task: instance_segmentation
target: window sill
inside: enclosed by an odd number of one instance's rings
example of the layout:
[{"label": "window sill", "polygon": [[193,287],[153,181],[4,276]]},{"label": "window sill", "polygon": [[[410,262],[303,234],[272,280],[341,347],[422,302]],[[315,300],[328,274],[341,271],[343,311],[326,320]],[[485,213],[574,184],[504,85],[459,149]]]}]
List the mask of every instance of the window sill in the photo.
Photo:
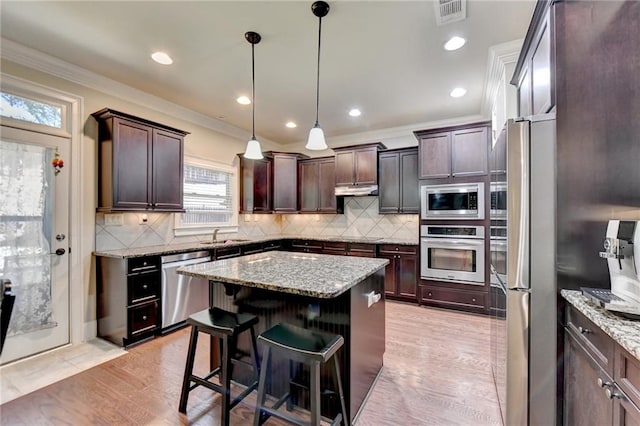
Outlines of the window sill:
[{"label": "window sill", "polygon": [[214,230],[219,229],[218,234],[229,234],[238,232],[238,228],[237,224],[232,226],[206,226],[188,227],[174,228],[174,236],[186,236],[205,235],[209,235],[213,234]]}]

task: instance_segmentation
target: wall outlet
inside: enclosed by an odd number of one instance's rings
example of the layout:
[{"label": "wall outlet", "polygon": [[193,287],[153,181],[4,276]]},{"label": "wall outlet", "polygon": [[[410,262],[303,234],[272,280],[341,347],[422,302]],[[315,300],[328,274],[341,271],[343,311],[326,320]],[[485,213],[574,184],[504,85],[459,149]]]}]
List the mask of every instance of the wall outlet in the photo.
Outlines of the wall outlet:
[{"label": "wall outlet", "polygon": [[148,218],[147,214],[142,214],[138,216],[139,220],[138,223],[141,225],[148,224]]},{"label": "wall outlet", "polygon": [[124,215],[120,213],[121,214],[104,214],[104,224],[108,226],[122,226],[124,222]]}]

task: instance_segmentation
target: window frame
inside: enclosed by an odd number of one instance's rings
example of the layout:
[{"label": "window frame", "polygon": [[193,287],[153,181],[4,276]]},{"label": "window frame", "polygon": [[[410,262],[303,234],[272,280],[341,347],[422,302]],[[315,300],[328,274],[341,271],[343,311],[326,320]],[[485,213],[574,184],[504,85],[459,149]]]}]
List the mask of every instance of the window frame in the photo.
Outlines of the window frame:
[{"label": "window frame", "polygon": [[51,134],[53,135],[67,137],[71,135],[71,129],[69,105],[60,99],[30,90],[16,90],[11,87],[3,86],[0,91],[10,95],[45,104],[60,109],[61,115],[61,123],[60,127],[56,127],[2,115],[0,117],[2,124],[10,127],[19,128],[39,133]]},{"label": "window frame", "polygon": [[184,167],[191,166],[205,168],[231,174],[230,185],[231,202],[232,212],[231,219],[228,224],[216,223],[191,225],[182,223],[181,217],[183,213],[174,213],[174,236],[191,236],[196,235],[211,234],[215,229],[219,229],[219,233],[234,233],[238,232],[239,209],[238,190],[239,179],[237,167],[230,166],[225,164],[209,160],[194,157],[184,156]]}]

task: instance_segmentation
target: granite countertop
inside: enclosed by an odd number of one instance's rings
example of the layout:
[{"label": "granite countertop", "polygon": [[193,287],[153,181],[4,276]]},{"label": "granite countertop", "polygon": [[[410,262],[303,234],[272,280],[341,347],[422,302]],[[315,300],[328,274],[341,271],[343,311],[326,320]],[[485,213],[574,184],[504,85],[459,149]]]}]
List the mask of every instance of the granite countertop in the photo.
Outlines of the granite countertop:
[{"label": "granite countertop", "polygon": [[138,257],[160,255],[167,255],[200,250],[210,250],[221,247],[229,247],[238,246],[284,239],[299,239],[320,241],[347,242],[377,244],[419,245],[418,237],[414,240],[386,238],[352,237],[312,237],[302,236],[282,235],[251,239],[236,240],[232,239],[230,243],[221,242],[217,243],[204,243],[194,242],[175,244],[113,250],[93,252],[95,256],[104,257],[121,258]]},{"label": "granite countertop", "polygon": [[273,251],[182,267],[177,269],[177,273],[220,282],[320,298],[333,298],[345,292],[389,263],[388,259],[352,257],[318,254]]},{"label": "granite countertop", "polygon": [[573,306],[593,322],[615,341],[630,353],[640,360],[640,321],[630,320],[610,312],[594,304],[582,295],[581,291],[569,290],[561,290],[561,295]]}]

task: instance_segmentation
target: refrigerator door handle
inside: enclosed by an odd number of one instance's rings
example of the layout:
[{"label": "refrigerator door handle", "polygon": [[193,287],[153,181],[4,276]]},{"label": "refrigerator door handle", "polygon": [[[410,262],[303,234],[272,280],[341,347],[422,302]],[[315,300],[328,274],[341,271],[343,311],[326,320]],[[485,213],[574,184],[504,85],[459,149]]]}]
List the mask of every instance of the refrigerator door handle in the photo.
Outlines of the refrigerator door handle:
[{"label": "refrigerator door handle", "polygon": [[517,289],[510,289],[507,293],[507,351],[509,358],[507,364],[507,406],[505,424],[510,425],[524,425],[528,424],[529,391],[528,387],[529,381],[529,360],[530,292]]}]

